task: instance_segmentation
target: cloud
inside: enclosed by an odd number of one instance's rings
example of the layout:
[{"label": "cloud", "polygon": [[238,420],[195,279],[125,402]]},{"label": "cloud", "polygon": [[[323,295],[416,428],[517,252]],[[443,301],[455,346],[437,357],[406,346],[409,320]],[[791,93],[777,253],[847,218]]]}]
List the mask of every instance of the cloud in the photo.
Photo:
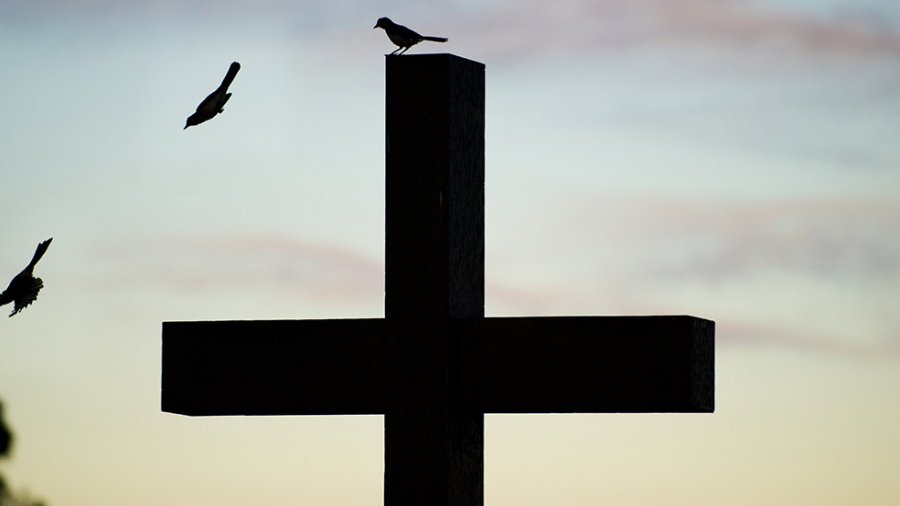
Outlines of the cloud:
[{"label": "cloud", "polygon": [[[719,344],[731,346],[776,346],[863,357],[900,356],[900,317],[895,310],[900,300],[895,288],[900,280],[900,241],[893,232],[900,224],[900,206],[890,201],[840,199],[797,202],[694,202],[652,198],[628,199],[594,195],[588,200],[568,198],[568,206],[547,214],[546,223],[533,223],[528,237],[535,243],[521,242],[508,233],[493,240],[513,247],[487,252],[486,307],[488,315],[692,314],[717,320]],[[159,237],[98,245],[92,253],[97,271],[90,275],[93,288],[104,295],[155,292],[149,300],[201,300],[216,296],[227,301],[286,301],[276,315],[300,304],[311,315],[314,307],[343,314],[350,308],[377,311],[383,301],[383,261],[348,247],[293,237],[257,234],[196,237]],[[533,231],[546,228],[551,232],[536,240]],[[193,318],[197,310],[186,307],[184,313]]]},{"label": "cloud", "polygon": [[603,272],[603,276],[622,277],[633,283],[639,279],[641,284],[676,285],[688,282],[716,285],[743,282],[756,276],[778,275],[830,282],[882,285],[900,280],[900,206],[892,197],[847,197],[744,201],[694,200],[654,196],[623,196],[597,192],[585,192],[578,196],[568,195],[544,225],[552,234],[532,246],[537,254],[559,258],[567,248],[617,263],[615,267]]},{"label": "cloud", "polygon": [[654,269],[653,274],[672,277],[699,276],[720,278],[738,276],[769,269],[806,273],[815,276],[833,276],[844,275],[867,279],[879,279],[888,274],[900,274],[900,238],[894,232],[900,224],[900,206],[894,200],[835,198],[766,202],[728,203],[718,202],[690,202],[677,200],[633,203],[629,206],[634,219],[643,225],[635,234],[644,236],[633,238],[658,246],[668,243],[693,242],[682,254],[669,256]]},{"label": "cloud", "polygon": [[785,348],[803,351],[808,350],[862,359],[887,359],[892,360],[900,357],[900,336],[894,334],[892,338],[873,343],[860,343],[852,341],[838,331],[828,332],[813,328],[794,328],[774,322],[735,319],[717,322],[717,344],[739,347],[745,346],[758,348],[762,347]]},{"label": "cloud", "polygon": [[354,302],[380,296],[383,292],[383,264],[379,259],[371,258],[350,248],[290,237],[262,235],[237,235],[210,237],[159,237],[122,243],[99,245],[93,254],[103,259],[104,272],[99,274],[107,290],[109,286],[155,286],[165,291],[190,294],[218,292],[250,293],[268,291],[291,293],[324,301],[347,301]]},{"label": "cloud", "polygon": [[491,241],[510,246],[492,254],[488,279],[506,287],[517,286],[523,290],[518,299],[507,296],[505,311],[518,315],[518,309],[547,313],[594,314],[653,314],[684,313],[711,318],[720,323],[719,342],[728,344],[781,345],[795,348],[873,356],[883,353],[896,357],[900,351],[900,294],[895,287],[900,286],[900,205],[892,198],[820,198],[752,201],[694,200],[647,196],[625,196],[586,191],[579,195],[568,193],[552,204],[540,203],[545,215],[526,226],[509,223],[503,237]]},{"label": "cloud", "polygon": [[688,52],[723,52],[740,66],[779,62],[796,63],[819,59],[875,57],[897,60],[900,49],[900,33],[875,12],[860,15],[858,11],[827,17],[736,0],[574,0],[510,2],[503,1],[457,4],[426,7],[417,2],[395,1],[374,6],[371,2],[296,2],[285,0],[210,2],[203,0],[165,0],[158,2],[95,0],[71,0],[64,3],[41,0],[11,7],[6,13],[10,19],[38,22],[47,17],[72,18],[94,21],[113,18],[118,25],[123,17],[160,22],[169,26],[175,21],[190,21],[190,27],[213,18],[217,25],[230,21],[292,26],[294,34],[306,46],[326,48],[334,55],[373,50],[372,16],[393,14],[397,20],[425,33],[430,31],[451,37],[447,49],[494,63],[522,61],[544,56],[595,56],[599,53],[651,48],[685,53],[685,45],[693,46]]},{"label": "cloud", "polygon": [[625,2],[614,0],[561,0],[557,2],[517,2],[487,8],[460,22],[455,37],[487,52],[493,57],[520,58],[529,55],[556,53],[592,53],[678,44],[693,44],[710,51],[741,52],[744,65],[749,63],[755,53],[770,59],[822,57],[857,57],[873,55],[895,59],[900,48],[900,34],[859,16],[826,18],[794,12],[764,8],[752,3],[733,0],[690,0],[675,2],[664,0],[636,0]]}]

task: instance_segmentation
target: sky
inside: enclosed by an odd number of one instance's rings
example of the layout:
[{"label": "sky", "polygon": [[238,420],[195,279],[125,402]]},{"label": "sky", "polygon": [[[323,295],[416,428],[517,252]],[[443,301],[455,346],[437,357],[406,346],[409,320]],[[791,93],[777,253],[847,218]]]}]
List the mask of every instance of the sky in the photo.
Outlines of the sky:
[{"label": "sky", "polygon": [[[487,504],[891,505],[900,503],[900,396],[900,58],[900,5],[892,0],[561,0],[553,2],[267,1],[200,1],[11,0],[0,5],[0,276],[10,278],[25,265],[40,240],[55,239],[36,271],[46,285],[33,307],[0,322],[0,401],[17,441],[0,470],[14,490],[29,491],[54,506],[195,504],[223,506],[253,504],[377,505],[382,503],[383,427],[380,416],[190,418],[159,411],[161,322],[178,320],[379,317],[383,315],[384,215],[384,55],[394,49],[374,20],[385,15],[424,34],[450,37],[445,45],[421,43],[409,53],[448,52],[486,64],[486,315],[691,314],[717,321],[715,414],[487,415],[485,426],[485,496]],[[223,115],[184,131],[184,120],[219,82],[232,60],[242,64]]]}]

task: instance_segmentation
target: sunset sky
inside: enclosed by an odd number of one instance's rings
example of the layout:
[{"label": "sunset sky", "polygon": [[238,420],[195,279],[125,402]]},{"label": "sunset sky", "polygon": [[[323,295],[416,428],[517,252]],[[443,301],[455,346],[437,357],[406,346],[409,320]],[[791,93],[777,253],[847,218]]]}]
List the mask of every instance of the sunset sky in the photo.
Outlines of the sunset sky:
[{"label": "sunset sky", "polygon": [[[0,307],[0,401],[16,439],[12,457],[0,462],[7,483],[58,506],[191,504],[225,506],[253,504],[378,505],[382,504],[382,417],[188,418],[159,411],[161,322],[175,320],[376,317],[383,316],[384,214],[384,54],[395,49],[374,21],[385,15],[424,34],[450,37],[448,44],[421,43],[409,53],[448,52],[486,64],[486,315],[692,314],[717,321],[716,414],[488,415],[485,436],[485,498],[490,505],[900,505],[900,4],[894,0],[600,0],[442,2],[382,1],[12,0],[0,4],[0,279],[4,284],[27,263],[39,241],[55,238],[36,272],[46,283],[37,303],[10,319]],[[242,63],[224,114],[183,132],[184,120],[220,81],[232,60]]]}]

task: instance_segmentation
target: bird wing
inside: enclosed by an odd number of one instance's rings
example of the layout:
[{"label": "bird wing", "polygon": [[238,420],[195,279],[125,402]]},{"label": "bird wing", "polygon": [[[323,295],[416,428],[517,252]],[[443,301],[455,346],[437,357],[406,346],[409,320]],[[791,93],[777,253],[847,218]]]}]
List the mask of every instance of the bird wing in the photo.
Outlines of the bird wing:
[{"label": "bird wing", "polygon": [[199,104],[196,109],[196,113],[214,116],[220,110],[219,104],[224,102],[222,99],[223,93],[221,89],[216,89]]},{"label": "bird wing", "polygon": [[39,278],[31,278],[28,284],[20,286],[18,292],[14,294],[14,308],[11,314],[9,315],[10,317],[21,311],[36,300],[39,292],[43,287],[43,281]]},{"label": "bird wing", "polygon": [[390,40],[396,45],[403,47],[409,47],[418,43],[423,39],[422,35],[402,25],[395,25],[391,29],[386,31]]}]

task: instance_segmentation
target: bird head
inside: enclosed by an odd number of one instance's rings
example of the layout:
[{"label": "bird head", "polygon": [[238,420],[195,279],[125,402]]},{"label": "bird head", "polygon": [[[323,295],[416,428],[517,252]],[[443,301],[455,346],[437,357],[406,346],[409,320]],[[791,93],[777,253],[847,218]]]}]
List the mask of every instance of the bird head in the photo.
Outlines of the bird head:
[{"label": "bird head", "polygon": [[393,23],[389,18],[385,17],[382,17],[377,20],[376,24],[373,28],[373,29],[381,27],[381,28],[385,29],[389,26],[393,24]]}]

